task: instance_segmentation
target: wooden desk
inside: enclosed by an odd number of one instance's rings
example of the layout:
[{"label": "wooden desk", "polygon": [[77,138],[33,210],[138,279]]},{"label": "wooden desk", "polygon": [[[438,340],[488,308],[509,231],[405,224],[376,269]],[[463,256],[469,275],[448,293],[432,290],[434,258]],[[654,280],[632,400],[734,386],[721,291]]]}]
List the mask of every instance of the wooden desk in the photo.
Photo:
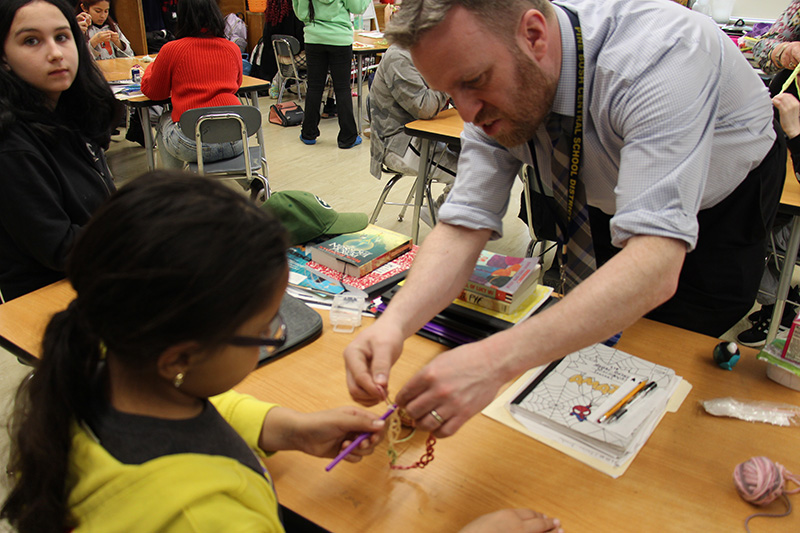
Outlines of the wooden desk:
[{"label": "wooden desk", "polygon": [[[143,130],[147,156],[148,170],[155,170],[154,142],[152,128],[150,127],[149,108],[155,105],[169,104],[170,100],[154,101],[144,96],[140,96],[125,100],[126,105],[135,108],[139,114]],[[132,66],[139,64],[143,72],[151,63],[142,62],[142,56],[136,56],[131,58],[119,58],[97,61],[96,63],[109,82],[130,79]],[[255,107],[259,108],[258,92],[269,88],[269,82],[261,79],[249,76],[243,76],[242,84],[237,94],[246,98]],[[265,154],[262,129],[259,129],[257,135],[258,144],[262,147],[262,154]]]},{"label": "wooden desk", "polygon": [[[385,454],[386,443],[379,445],[375,454],[354,465],[343,463],[327,474],[324,469],[328,460],[283,451],[267,460],[281,503],[332,532],[451,532],[483,514],[506,507],[530,507],[560,518],[567,532],[641,531],[646,532],[728,532],[741,530],[744,518],[757,510],[739,498],[732,482],[733,467],[753,456],[766,456],[800,474],[800,430],[712,417],[703,412],[697,402],[721,396],[800,404],[800,394],[766,379],[764,363],[754,359],[755,350],[743,349],[743,358],[732,372],[714,366],[710,353],[719,340],[643,319],[623,333],[619,346],[623,350],[673,368],[694,386],[679,412],[666,415],[625,475],[616,480],[484,416],[476,415],[453,437],[437,441],[434,461],[423,470],[390,471]],[[346,390],[342,351],[355,335],[333,333],[324,312],[325,328],[320,340],[256,370],[235,389],[300,410],[311,411],[352,403]],[[0,337],[38,355],[38,335],[51,312],[65,306],[73,292],[63,281],[0,306]],[[394,393],[420,367],[445,348],[415,335],[406,341],[404,355],[393,368],[390,391]],[[800,513],[796,512],[784,519],[753,519],[752,532],[800,531]],[[426,435],[416,435],[399,463],[410,464],[421,456]],[[783,503],[775,502],[764,509],[768,512],[783,511]]]},{"label": "wooden desk", "polygon": [[[414,213],[412,223],[412,236],[414,243],[418,245],[420,212],[423,201],[425,186],[431,172],[431,142],[460,143],[460,137],[464,124],[456,109],[452,108],[440,112],[434,119],[412,121],[404,126],[404,132],[409,135],[421,138],[419,168],[415,184],[414,207]],[[432,223],[436,223],[435,217]]]},{"label": "wooden desk", "polygon": [[362,128],[362,97],[363,75],[363,59],[368,55],[373,55],[385,51],[388,47],[384,39],[376,39],[359,35],[366,30],[354,30],[354,38],[353,53],[357,60],[357,101],[356,118],[357,130],[360,135]]},{"label": "wooden desk", "polygon": [[780,276],[776,296],[776,300],[766,340],[767,345],[776,337],[783,315],[785,305],[791,285],[791,281],[800,246],[800,186],[795,175],[793,163],[790,154],[788,158],[783,190],[780,201],[779,212],[792,215],[791,230],[780,271]]}]

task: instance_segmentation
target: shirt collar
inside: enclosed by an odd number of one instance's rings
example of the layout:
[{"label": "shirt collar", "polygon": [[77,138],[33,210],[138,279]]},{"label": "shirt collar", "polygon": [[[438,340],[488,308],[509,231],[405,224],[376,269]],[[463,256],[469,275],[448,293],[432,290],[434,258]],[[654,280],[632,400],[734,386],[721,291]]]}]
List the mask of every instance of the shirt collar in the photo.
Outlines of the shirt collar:
[{"label": "shirt collar", "polygon": [[561,69],[557,89],[551,111],[561,115],[573,117],[574,113],[575,102],[577,59],[577,52],[573,28],[567,15],[559,5],[553,4],[560,30],[561,44]]}]

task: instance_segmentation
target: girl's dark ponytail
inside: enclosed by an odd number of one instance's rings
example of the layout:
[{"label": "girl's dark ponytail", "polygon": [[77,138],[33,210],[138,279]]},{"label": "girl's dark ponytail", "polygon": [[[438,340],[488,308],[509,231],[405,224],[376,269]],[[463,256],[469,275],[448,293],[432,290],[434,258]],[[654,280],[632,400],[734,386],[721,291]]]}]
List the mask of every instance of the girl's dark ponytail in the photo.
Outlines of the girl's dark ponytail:
[{"label": "girl's dark ponytail", "polygon": [[309,18],[310,22],[314,22],[315,20],[315,10],[313,0],[308,0],[309,4]]},{"label": "girl's dark ponytail", "polygon": [[69,490],[64,481],[67,477],[71,444],[71,424],[84,418],[90,409],[91,386],[100,358],[100,341],[91,333],[80,313],[78,301],[74,300],[67,309],[54,315],[45,332],[42,357],[31,378],[24,381],[17,394],[15,410],[11,424],[12,450],[8,470],[19,477],[0,513],[21,533],[32,531],[60,531],[75,525],[70,523],[67,501]]}]

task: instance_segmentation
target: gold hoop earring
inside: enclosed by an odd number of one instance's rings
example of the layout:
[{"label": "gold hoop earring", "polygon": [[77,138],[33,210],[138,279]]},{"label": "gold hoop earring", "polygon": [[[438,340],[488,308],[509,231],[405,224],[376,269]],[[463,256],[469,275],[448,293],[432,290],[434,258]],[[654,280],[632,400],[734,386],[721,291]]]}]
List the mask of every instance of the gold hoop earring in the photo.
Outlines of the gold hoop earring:
[{"label": "gold hoop earring", "polygon": [[179,372],[175,377],[173,383],[175,388],[180,388],[184,381],[184,377],[185,377],[183,372]]}]

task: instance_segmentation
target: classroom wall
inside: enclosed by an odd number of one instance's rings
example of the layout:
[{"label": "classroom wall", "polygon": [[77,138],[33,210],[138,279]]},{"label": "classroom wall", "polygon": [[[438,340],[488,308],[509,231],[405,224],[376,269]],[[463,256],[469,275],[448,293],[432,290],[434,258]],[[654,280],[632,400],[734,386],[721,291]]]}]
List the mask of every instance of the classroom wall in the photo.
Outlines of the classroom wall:
[{"label": "classroom wall", "polygon": [[773,20],[779,17],[786,7],[790,4],[791,0],[736,0],[733,11],[733,18],[758,19],[766,19]]}]

